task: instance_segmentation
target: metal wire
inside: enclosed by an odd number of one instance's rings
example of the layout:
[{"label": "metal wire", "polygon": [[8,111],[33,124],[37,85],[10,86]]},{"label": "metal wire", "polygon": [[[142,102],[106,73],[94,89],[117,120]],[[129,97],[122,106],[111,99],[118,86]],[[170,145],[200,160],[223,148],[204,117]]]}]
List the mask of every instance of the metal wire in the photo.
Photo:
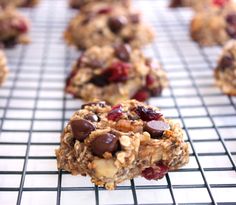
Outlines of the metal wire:
[{"label": "metal wire", "polygon": [[154,27],[157,31],[158,36],[157,41],[144,51],[149,55],[158,59],[166,70],[170,79],[170,84],[161,97],[151,99],[149,103],[161,108],[166,116],[178,120],[185,131],[185,138],[191,148],[189,165],[177,171],[172,171],[163,179],[157,182],[149,181],[139,178],[119,185],[115,191],[110,192],[91,184],[88,178],[77,176],[73,176],[64,171],[57,171],[54,149],[59,146],[59,136],[65,124],[76,109],[80,107],[81,101],[73,99],[63,92],[64,81],[70,70],[71,63],[79,56],[75,49],[67,48],[62,39],[62,33],[69,20],[74,13],[66,5],[66,0],[44,0],[40,6],[34,9],[24,9],[23,12],[32,20],[32,44],[6,51],[9,60],[10,74],[8,81],[0,90],[0,203],[6,205],[51,204],[97,204],[199,204],[236,204],[236,168],[235,164],[236,156],[236,98],[223,95],[214,84],[212,72],[216,63],[216,59],[221,49],[220,47],[202,48],[191,41],[188,36],[189,21],[192,14],[189,9],[179,9],[173,10],[166,8],[167,1],[163,0],[156,1],[146,0],[135,1],[136,6],[142,9],[145,17]]}]

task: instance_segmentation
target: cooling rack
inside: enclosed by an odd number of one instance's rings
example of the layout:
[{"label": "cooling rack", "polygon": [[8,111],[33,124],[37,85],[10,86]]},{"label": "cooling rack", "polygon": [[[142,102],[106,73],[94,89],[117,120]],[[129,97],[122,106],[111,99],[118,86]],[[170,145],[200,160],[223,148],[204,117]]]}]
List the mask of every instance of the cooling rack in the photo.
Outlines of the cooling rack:
[{"label": "cooling rack", "polygon": [[42,0],[41,4],[36,9],[22,9],[22,12],[32,20],[32,28],[31,33],[32,43],[26,46],[19,46],[6,52],[9,61],[10,73],[8,80],[0,90],[0,205],[54,205],[130,204],[196,204],[200,205],[217,204],[236,204],[236,98],[224,96],[215,85],[212,73],[221,48],[219,47],[201,48],[190,40],[188,33],[189,21],[192,15],[191,11],[187,9],[181,9],[171,10],[166,7],[167,1],[140,0],[135,2],[135,6],[142,9],[145,19],[156,29],[158,36],[155,42],[145,50],[147,55],[158,59],[168,73],[170,85],[159,98],[152,98],[148,103],[160,107],[167,117],[173,118],[181,124],[185,132],[185,140],[189,143],[191,150],[189,164],[177,171],[172,171],[159,181],[149,181],[139,178],[120,184],[115,191],[107,191],[90,183],[87,177],[72,176],[68,173],[56,170],[56,162],[54,151],[59,145],[59,138],[61,131],[71,115],[83,103],[63,93],[64,81],[70,69],[70,65],[79,54],[73,49],[66,47],[62,39],[62,33],[69,20],[75,13],[66,6],[66,0]]}]

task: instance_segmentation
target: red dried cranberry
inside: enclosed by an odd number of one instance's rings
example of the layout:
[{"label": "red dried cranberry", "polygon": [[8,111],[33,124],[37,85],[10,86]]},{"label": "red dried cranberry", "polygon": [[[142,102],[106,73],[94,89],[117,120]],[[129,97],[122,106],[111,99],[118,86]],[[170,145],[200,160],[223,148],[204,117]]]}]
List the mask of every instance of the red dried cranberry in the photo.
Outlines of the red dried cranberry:
[{"label": "red dried cranberry", "polygon": [[97,14],[108,14],[112,12],[112,8],[110,7],[106,7],[99,9],[97,12]]},{"label": "red dried cranberry", "polygon": [[127,45],[120,44],[122,45],[115,45],[114,48],[116,57],[123,61],[128,62],[130,58],[130,50],[131,50],[130,46],[126,44]]},{"label": "red dried cranberry", "polygon": [[142,89],[138,91],[137,92],[132,98],[133,99],[135,99],[142,102],[146,101],[150,96],[149,92],[145,89]]},{"label": "red dried cranberry", "polygon": [[72,78],[77,74],[77,70],[73,70],[70,74],[66,79],[66,87],[70,85]]},{"label": "red dried cranberry", "polygon": [[153,179],[157,180],[158,179],[162,179],[168,171],[168,167],[164,165],[161,164],[157,164],[153,166],[145,169],[145,170],[142,171],[142,176],[146,178],[147,180],[151,180]]},{"label": "red dried cranberry", "polygon": [[227,15],[226,18],[227,23],[232,24],[230,25],[235,25],[236,23],[236,13],[231,13]]},{"label": "red dried cranberry", "polygon": [[82,53],[78,59],[76,63],[76,67],[79,68],[80,68],[83,61],[84,55],[84,53]]},{"label": "red dried cranberry", "polygon": [[26,33],[28,31],[28,27],[26,23],[22,20],[18,22],[18,23],[13,25],[13,28],[17,29],[18,31],[22,33]]},{"label": "red dried cranberry", "polygon": [[115,62],[108,68],[104,71],[103,75],[108,76],[108,81],[111,82],[121,82],[127,80],[129,72],[130,66],[131,65],[123,62],[118,61],[120,62]]},{"label": "red dried cranberry", "polygon": [[154,84],[155,80],[155,78],[149,74],[146,76],[146,86],[152,86]]},{"label": "red dried cranberry", "polygon": [[230,1],[228,0],[214,0],[212,1],[214,5],[221,7],[226,6],[224,5]]},{"label": "red dried cranberry", "polygon": [[151,108],[147,108],[142,106],[138,106],[135,110],[135,111],[140,118],[144,121],[159,120],[162,115],[160,112],[157,112],[155,111]]},{"label": "red dried cranberry", "polygon": [[114,121],[119,120],[122,115],[123,112],[122,105],[118,104],[118,105],[112,107],[112,110],[108,113],[107,117],[109,121],[110,120]]},{"label": "red dried cranberry", "polygon": [[131,23],[136,24],[138,24],[140,21],[140,15],[138,14],[131,14],[129,17]]},{"label": "red dried cranberry", "polygon": [[117,33],[122,29],[125,24],[127,24],[127,19],[123,16],[118,16],[116,17],[110,17],[108,20],[108,25],[112,32]]},{"label": "red dried cranberry", "polygon": [[236,26],[228,26],[226,29],[227,34],[232,38],[236,39]]}]

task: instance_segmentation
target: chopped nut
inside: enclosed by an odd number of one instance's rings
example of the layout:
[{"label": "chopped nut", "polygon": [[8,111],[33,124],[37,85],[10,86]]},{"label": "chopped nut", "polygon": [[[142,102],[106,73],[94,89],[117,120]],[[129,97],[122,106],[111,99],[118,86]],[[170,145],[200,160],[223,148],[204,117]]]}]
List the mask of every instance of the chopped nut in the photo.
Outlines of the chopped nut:
[{"label": "chopped nut", "polygon": [[98,177],[106,177],[110,178],[114,177],[114,176],[118,170],[117,169],[115,165],[114,164],[114,160],[112,159],[107,160],[103,159],[95,159],[92,163],[94,164],[95,174]]},{"label": "chopped nut", "polygon": [[130,139],[128,136],[122,135],[124,136],[121,136],[119,140],[120,140],[121,145],[125,146],[126,147],[127,147],[131,144]]}]

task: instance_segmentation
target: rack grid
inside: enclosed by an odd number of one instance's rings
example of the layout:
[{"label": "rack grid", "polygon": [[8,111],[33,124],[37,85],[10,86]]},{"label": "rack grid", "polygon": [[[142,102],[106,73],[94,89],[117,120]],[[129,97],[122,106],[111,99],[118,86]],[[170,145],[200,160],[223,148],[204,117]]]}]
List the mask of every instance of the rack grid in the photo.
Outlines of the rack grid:
[{"label": "rack grid", "polygon": [[151,99],[148,103],[159,107],[167,117],[173,118],[181,124],[185,132],[185,140],[189,143],[191,150],[189,164],[177,171],[173,171],[160,181],[149,181],[139,178],[120,184],[115,191],[107,191],[90,183],[89,177],[72,176],[66,172],[57,170],[54,151],[59,145],[59,137],[62,130],[72,113],[81,106],[83,102],[63,93],[64,82],[72,63],[80,54],[72,48],[68,48],[63,41],[62,34],[69,20],[76,13],[68,8],[66,0],[43,0],[37,8],[20,10],[32,20],[32,28],[31,33],[32,43],[26,46],[19,46],[6,52],[10,69],[10,74],[8,80],[0,90],[0,204],[5,205],[38,205],[97,204],[194,204],[202,205],[215,204],[236,204],[236,98],[223,95],[214,83],[213,72],[221,47],[215,47],[201,48],[189,38],[189,24],[192,13],[189,9],[169,9],[165,0],[152,1],[148,0],[135,0],[135,6],[142,9],[145,19],[158,31],[156,41],[144,51],[148,56],[156,58],[161,62],[169,77],[170,84],[161,97]]}]

